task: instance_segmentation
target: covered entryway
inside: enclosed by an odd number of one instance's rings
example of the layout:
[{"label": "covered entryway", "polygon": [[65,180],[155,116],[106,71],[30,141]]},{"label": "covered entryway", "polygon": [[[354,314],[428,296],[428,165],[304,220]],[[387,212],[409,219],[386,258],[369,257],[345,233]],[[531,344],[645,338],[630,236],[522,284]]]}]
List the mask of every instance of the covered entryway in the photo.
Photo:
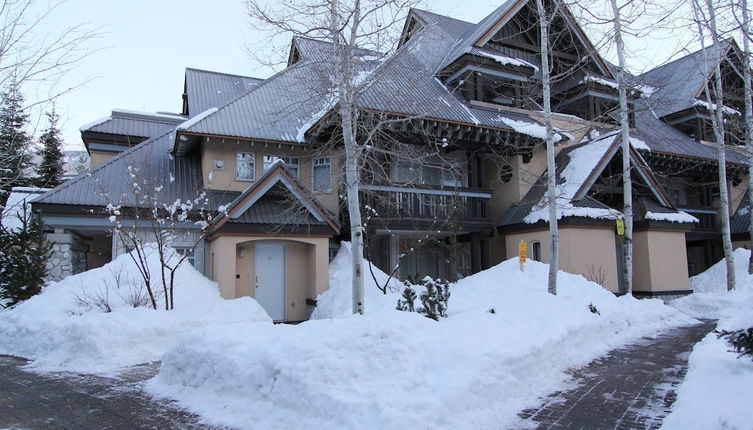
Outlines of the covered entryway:
[{"label": "covered entryway", "polygon": [[254,294],[256,299],[274,321],[286,321],[286,248],[285,244],[269,243],[255,243],[254,262],[255,273],[254,278]]}]

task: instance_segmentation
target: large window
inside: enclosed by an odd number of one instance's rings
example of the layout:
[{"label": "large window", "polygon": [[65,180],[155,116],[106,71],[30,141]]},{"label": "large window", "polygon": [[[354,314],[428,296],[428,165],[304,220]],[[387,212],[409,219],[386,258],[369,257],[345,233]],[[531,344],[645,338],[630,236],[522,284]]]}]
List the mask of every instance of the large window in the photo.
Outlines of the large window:
[{"label": "large window", "polygon": [[331,191],[331,162],[330,157],[318,157],[313,159],[313,166],[312,179],[313,191],[318,192],[327,192]]},{"label": "large window", "polygon": [[255,180],[255,154],[248,152],[237,152],[236,157],[236,179],[243,181],[251,181]]},{"label": "large window", "polygon": [[399,161],[396,165],[395,182],[408,184],[453,187],[463,187],[461,171],[452,165],[426,164],[421,164],[409,161]]},{"label": "large window", "polygon": [[298,157],[285,156],[271,155],[263,155],[263,168],[264,172],[268,171],[271,166],[278,160],[282,160],[285,164],[286,169],[296,178],[300,178],[300,158]]}]

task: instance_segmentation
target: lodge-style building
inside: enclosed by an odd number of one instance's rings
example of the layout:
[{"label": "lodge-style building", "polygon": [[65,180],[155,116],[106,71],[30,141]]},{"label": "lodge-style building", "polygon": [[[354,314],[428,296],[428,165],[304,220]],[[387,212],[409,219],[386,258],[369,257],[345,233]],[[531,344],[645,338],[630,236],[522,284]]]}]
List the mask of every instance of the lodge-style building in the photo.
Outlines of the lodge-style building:
[{"label": "lodge-style building", "polygon": [[[306,320],[307,302],[328,288],[328,261],[342,240],[350,238],[343,188],[343,149],[336,139],[339,124],[329,79],[333,46],[319,41],[294,38],[286,68],[266,80],[187,68],[180,114],[148,113],[119,110],[80,129],[92,162],[90,171],[62,184],[34,201],[33,207],[53,231],[50,237],[81,257],[73,272],[99,266],[126,250],[112,237],[107,204],[133,209],[140,205],[126,178],[136,168],[140,179],[149,178],[164,202],[186,201],[206,191],[208,210],[228,212],[210,226],[208,236],[194,249],[197,227],[186,224],[185,235],[173,245],[201,271],[219,283],[222,297],[255,296],[275,320]],[[359,130],[379,130],[358,135],[364,148],[361,200],[366,228],[366,255],[377,267],[400,278],[428,276],[454,279],[472,274],[517,255],[519,241],[527,242],[530,259],[548,262],[549,244],[545,190],[546,172],[539,44],[535,7],[527,0],[508,0],[477,25],[413,8],[407,18],[397,50],[387,55],[365,50],[357,51]],[[716,155],[705,88],[715,65],[711,50],[696,52],[630,79],[631,161],[635,208],[634,259],[634,295],[652,296],[688,294],[688,277],[704,270],[721,258],[719,219],[732,215],[738,240],[747,237],[746,162],[735,146],[733,125],[727,155],[732,214],[719,212]],[[552,22],[559,36],[552,50],[553,73],[557,76],[552,91],[555,130],[560,238],[560,268],[596,280],[609,290],[620,294],[622,237],[616,227],[622,208],[621,141],[617,121],[618,95],[613,66],[602,59],[566,8]],[[742,80],[730,72],[741,57],[735,41],[724,41],[725,91],[734,94],[724,112],[731,125],[740,114]]]}]

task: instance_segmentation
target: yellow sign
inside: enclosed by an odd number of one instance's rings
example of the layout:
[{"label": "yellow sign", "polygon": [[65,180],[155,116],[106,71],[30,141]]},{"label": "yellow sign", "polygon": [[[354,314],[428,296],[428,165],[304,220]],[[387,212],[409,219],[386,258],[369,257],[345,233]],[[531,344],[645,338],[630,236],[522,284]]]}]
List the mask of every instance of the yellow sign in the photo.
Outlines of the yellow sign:
[{"label": "yellow sign", "polygon": [[527,253],[527,243],[523,241],[522,240],[519,244],[519,260],[520,264],[522,264],[526,263]]},{"label": "yellow sign", "polygon": [[618,235],[624,235],[625,229],[624,219],[617,219],[616,222],[617,227],[617,231]]}]

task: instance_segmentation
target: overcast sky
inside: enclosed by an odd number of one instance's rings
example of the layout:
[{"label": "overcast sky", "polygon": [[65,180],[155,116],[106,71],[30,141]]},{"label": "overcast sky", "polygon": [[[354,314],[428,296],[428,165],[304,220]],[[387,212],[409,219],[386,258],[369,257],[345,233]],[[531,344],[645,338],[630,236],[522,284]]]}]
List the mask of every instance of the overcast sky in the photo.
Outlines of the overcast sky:
[{"label": "overcast sky", "polygon": [[[85,86],[58,100],[58,110],[62,116],[62,126],[67,146],[83,149],[78,129],[81,125],[108,115],[113,107],[152,112],[158,111],[177,112],[181,110],[184,69],[190,67],[265,78],[273,71],[256,63],[246,49],[264,36],[251,30],[242,0],[136,0],[120,1],[98,0],[67,0],[53,14],[43,30],[53,31],[67,25],[83,23],[102,27],[102,36],[88,44],[95,51],[64,79],[63,85],[87,81]],[[424,7],[432,11],[475,23],[499,6],[503,1],[477,0],[425,0]],[[660,38],[650,43],[644,41],[635,47],[641,58],[639,67],[663,62],[677,46],[673,41]]]}]

